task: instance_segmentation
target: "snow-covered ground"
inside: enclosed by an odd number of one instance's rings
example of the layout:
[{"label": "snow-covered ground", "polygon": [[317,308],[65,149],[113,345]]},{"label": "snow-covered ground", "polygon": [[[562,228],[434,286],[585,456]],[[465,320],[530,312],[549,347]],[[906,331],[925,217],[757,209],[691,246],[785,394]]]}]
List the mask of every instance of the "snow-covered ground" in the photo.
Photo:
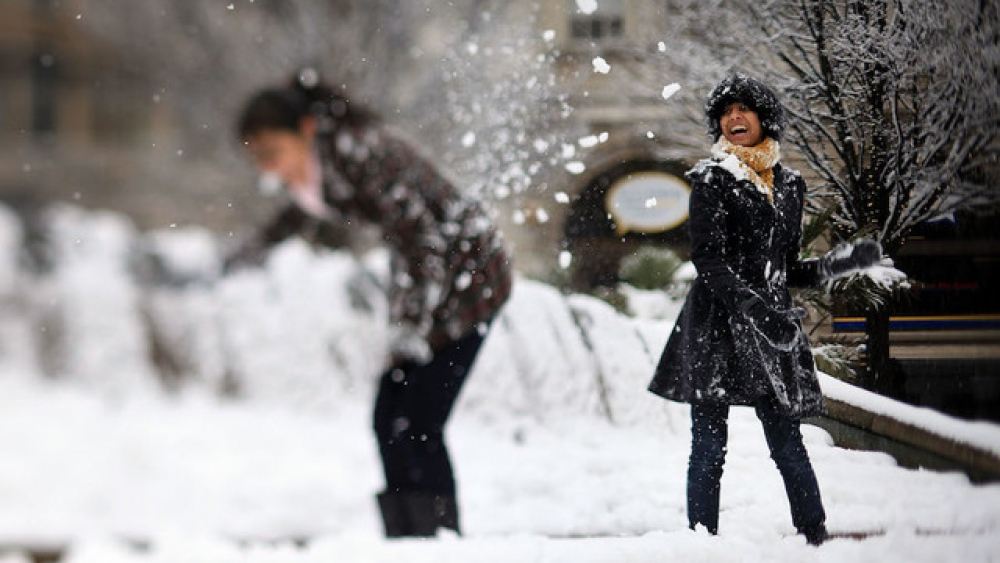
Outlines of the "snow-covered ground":
[{"label": "snow-covered ground", "polygon": [[[364,272],[381,273],[384,259],[376,253],[362,262],[338,253],[315,253],[299,242],[282,246],[262,268],[211,282],[218,252],[204,233],[182,231],[140,236],[116,217],[64,209],[52,213],[56,267],[45,274],[22,273],[11,255],[20,235],[12,218],[0,213],[0,308],[0,546],[67,546],[65,561],[76,563],[157,562],[548,562],[777,561],[1000,561],[1000,485],[974,486],[963,475],[902,469],[884,454],[837,449],[822,429],[804,428],[833,532],[880,532],[866,540],[836,539],[814,549],[794,534],[782,486],[751,410],[733,410],[719,536],[686,530],[684,487],[689,438],[686,406],[665,403],[644,390],[672,321],[623,317],[601,302],[519,278],[512,301],[495,325],[448,428],[448,436],[458,476],[465,537],[384,541],[373,496],[383,485],[368,416],[387,330],[377,285]],[[135,245],[161,254],[172,270],[202,282],[181,286],[141,286],[124,266]],[[11,550],[0,561],[21,563],[25,557]],[[648,304],[672,318],[669,303]],[[981,440],[999,436],[980,426]]]}]

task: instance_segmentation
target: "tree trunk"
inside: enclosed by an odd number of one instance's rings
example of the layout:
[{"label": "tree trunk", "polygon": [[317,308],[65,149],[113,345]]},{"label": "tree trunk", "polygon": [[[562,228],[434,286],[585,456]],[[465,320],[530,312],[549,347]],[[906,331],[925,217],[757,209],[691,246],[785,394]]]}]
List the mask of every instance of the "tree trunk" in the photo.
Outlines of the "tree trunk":
[{"label": "tree trunk", "polygon": [[886,396],[898,397],[897,383],[890,356],[889,327],[889,312],[888,307],[880,307],[872,310],[867,314],[866,319],[868,367],[863,383],[864,387]]}]

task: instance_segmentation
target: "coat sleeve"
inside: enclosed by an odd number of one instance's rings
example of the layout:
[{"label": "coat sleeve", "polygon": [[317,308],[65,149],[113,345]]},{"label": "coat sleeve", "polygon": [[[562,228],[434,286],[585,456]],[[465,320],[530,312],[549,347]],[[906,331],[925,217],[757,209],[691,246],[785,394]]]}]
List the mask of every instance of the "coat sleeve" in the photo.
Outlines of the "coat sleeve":
[{"label": "coat sleeve", "polygon": [[390,308],[394,319],[412,325],[419,334],[426,336],[433,326],[432,312],[437,308],[451,281],[443,258],[450,246],[449,231],[440,221],[447,219],[445,210],[461,208],[460,201],[454,188],[438,175],[433,166],[405,142],[383,131],[374,129],[358,134],[356,142],[365,144],[367,163],[352,182],[357,190],[355,198],[391,241],[401,260],[390,286]]},{"label": "coat sleeve", "polygon": [[802,231],[801,221],[804,207],[805,183],[801,176],[797,176],[796,191],[799,208],[798,219],[795,223],[795,233],[791,238],[794,242],[788,248],[785,261],[787,270],[787,283],[789,287],[802,288],[808,288],[817,287],[821,281],[817,259],[804,260],[800,259]]},{"label": "coat sleeve", "polygon": [[725,229],[728,222],[727,217],[728,212],[723,201],[724,188],[717,183],[722,173],[710,169],[692,176],[693,182],[690,204],[690,232],[692,248],[692,261],[696,268],[699,277],[717,302],[722,303],[730,313],[742,315],[747,301],[756,296],[755,292],[742,280],[736,274],[729,263],[735,259],[734,250],[728,247]]},{"label": "coat sleeve", "polygon": [[298,233],[301,231],[308,219],[307,214],[294,204],[290,204],[275,215],[272,219],[259,233],[257,237],[257,241],[260,246],[264,248],[269,248]]},{"label": "coat sleeve", "polygon": [[263,228],[256,232],[225,257],[223,266],[225,271],[230,271],[236,268],[248,265],[261,263],[268,250],[285,239],[299,232],[307,221],[307,215],[292,203],[277,213]]}]

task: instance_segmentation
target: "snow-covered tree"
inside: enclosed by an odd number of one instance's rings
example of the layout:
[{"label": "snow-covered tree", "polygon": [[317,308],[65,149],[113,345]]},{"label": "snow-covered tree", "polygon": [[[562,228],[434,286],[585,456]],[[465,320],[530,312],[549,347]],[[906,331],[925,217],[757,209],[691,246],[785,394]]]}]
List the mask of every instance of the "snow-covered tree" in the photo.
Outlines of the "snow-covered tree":
[{"label": "snow-covered tree", "polygon": [[762,4],[756,16],[768,33],[768,42],[783,65],[777,67],[792,117],[790,138],[823,181],[812,201],[831,197],[838,209],[833,218],[837,232],[847,237],[866,232],[878,237],[889,252],[897,250],[913,227],[933,218],[965,207],[996,203],[1000,198],[992,183],[1000,150],[997,136],[1000,115],[1000,50],[997,3],[967,0],[943,3],[902,0],[781,1]]},{"label": "snow-covered tree", "polygon": [[[837,239],[866,235],[877,237],[890,254],[898,250],[913,227],[932,219],[964,208],[998,204],[1000,197],[994,186],[1000,146],[997,135],[1000,116],[1000,48],[997,3],[985,1],[926,2],[919,0],[777,0],[752,4],[767,50],[780,62],[770,72],[783,89],[791,118],[789,139],[822,180],[810,199],[817,208],[833,204],[832,225]],[[884,306],[869,313],[869,358],[874,374],[888,374],[888,311]],[[884,391],[891,391],[893,383],[884,377],[874,384]]]}]

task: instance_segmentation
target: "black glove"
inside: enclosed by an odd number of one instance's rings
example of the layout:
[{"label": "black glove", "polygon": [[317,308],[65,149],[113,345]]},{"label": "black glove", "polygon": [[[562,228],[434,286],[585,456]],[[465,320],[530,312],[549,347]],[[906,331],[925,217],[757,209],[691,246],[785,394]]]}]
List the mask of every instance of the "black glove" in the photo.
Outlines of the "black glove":
[{"label": "black glove", "polygon": [[753,296],[744,301],[741,305],[744,314],[754,329],[764,337],[772,347],[784,351],[789,351],[793,349],[799,337],[799,328],[793,319],[800,318],[803,311],[799,307],[788,311],[781,311],[768,306],[764,302],[759,296]]},{"label": "black glove", "polygon": [[852,243],[846,243],[839,245],[819,260],[819,271],[824,280],[834,279],[858,270],[862,270],[878,263],[882,257],[881,245],[877,241],[870,239],[862,239]]}]

